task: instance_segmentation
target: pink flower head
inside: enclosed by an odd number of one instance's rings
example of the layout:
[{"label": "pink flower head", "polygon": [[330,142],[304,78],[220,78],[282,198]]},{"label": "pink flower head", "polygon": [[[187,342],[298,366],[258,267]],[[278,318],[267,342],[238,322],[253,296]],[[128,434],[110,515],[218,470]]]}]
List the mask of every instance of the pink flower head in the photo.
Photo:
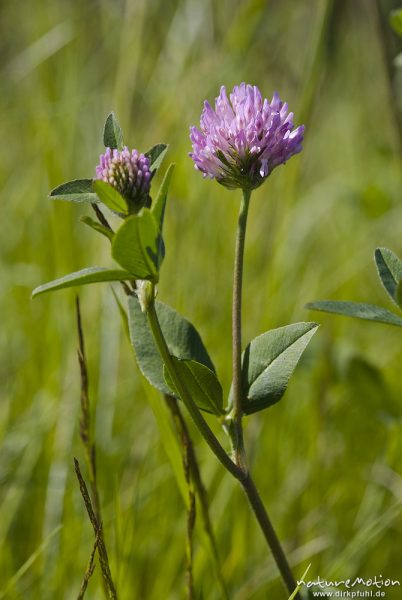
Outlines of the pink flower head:
[{"label": "pink flower head", "polygon": [[139,154],[135,149],[130,152],[128,148],[126,146],[120,151],[116,149],[106,148],[105,153],[101,155],[99,164],[96,168],[96,179],[102,180],[108,183],[117,189],[134,211],[138,210],[148,202],[150,186],[152,175],[150,168],[150,161],[148,157],[143,154]]},{"label": "pink flower head", "polygon": [[304,125],[294,128],[293,121],[293,113],[288,113],[288,105],[280,100],[279,95],[275,92],[271,102],[263,98],[258,87],[243,83],[234,87],[228,99],[225,86],[221,87],[220,93],[215,102],[215,109],[206,101],[200,118],[200,129],[194,126],[190,128],[190,135],[193,151],[190,155],[195,164],[195,168],[201,171],[205,177],[214,178],[223,185],[230,188],[254,189],[261,185],[275,167],[286,162],[290,157],[301,151],[304,132]]}]

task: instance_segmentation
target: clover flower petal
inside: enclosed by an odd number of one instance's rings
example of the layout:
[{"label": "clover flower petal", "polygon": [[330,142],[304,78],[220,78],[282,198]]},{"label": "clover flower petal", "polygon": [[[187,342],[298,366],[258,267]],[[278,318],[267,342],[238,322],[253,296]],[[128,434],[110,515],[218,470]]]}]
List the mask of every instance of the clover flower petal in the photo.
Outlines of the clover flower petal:
[{"label": "clover flower petal", "polygon": [[219,96],[215,99],[215,109],[206,101],[200,118],[200,129],[194,126],[190,128],[190,136],[193,150],[190,154],[196,168],[206,177],[213,178],[226,187],[231,188],[253,189],[259,187],[276,167],[284,163],[295,154],[301,152],[304,133],[304,125],[294,128],[293,113],[288,112],[288,104],[282,102],[276,91],[271,101],[262,98],[260,90],[255,86],[243,83],[234,87],[229,99],[224,85],[221,87]]},{"label": "clover flower petal", "polygon": [[96,178],[105,181],[114,187],[127,201],[129,205],[136,211],[148,203],[151,179],[152,175],[150,168],[150,161],[148,157],[134,149],[131,152],[126,146],[120,151],[116,149],[106,148],[105,153],[101,155],[99,164],[96,168]]}]

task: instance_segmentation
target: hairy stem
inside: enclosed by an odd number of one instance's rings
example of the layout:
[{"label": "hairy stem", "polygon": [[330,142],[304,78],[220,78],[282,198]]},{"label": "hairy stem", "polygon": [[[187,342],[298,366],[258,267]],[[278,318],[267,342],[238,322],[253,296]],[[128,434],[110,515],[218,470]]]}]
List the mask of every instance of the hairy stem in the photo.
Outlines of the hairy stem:
[{"label": "hairy stem", "polygon": [[236,236],[232,302],[232,359],[233,381],[233,421],[232,438],[234,449],[235,462],[245,473],[247,469],[244,448],[242,422],[242,376],[241,361],[242,343],[241,320],[242,298],[243,264],[245,240],[249,204],[251,192],[243,189],[243,197],[241,203]]},{"label": "hairy stem", "polygon": [[227,454],[203,417],[177,372],[175,364],[171,356],[162,331],[160,325],[156,312],[154,302],[152,302],[148,308],[147,314],[150,327],[156,344],[165,365],[181,399],[185,405],[199,431],[215,455],[221,463],[232,475],[238,479],[242,474],[240,470]]}]

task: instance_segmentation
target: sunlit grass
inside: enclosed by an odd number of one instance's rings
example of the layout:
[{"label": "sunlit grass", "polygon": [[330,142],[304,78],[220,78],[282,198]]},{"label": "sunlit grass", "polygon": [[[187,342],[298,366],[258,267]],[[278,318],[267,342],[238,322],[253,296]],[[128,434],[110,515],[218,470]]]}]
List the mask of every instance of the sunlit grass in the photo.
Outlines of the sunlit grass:
[{"label": "sunlit grass", "polygon": [[[308,120],[304,153],[282,168],[253,196],[246,247],[244,310],[244,340],[289,322],[313,319],[323,323],[280,405],[247,419],[247,437],[255,478],[299,577],[311,561],[310,575],[349,577],[378,573],[395,577],[400,573],[401,513],[401,333],[395,328],[305,312],[303,305],[310,300],[327,298],[387,303],[377,280],[372,256],[376,245],[388,246],[401,255],[401,174],[389,97],[374,16],[369,6],[346,3],[325,21],[326,2],[281,3],[177,0],[167,3],[40,0],[22,15],[17,2],[2,6],[2,70],[0,170],[2,185],[1,285],[0,520],[0,588],[9,600],[75,598],[94,542],[73,472],[73,456],[83,457],[79,433],[79,381],[74,314],[74,293],[67,290],[31,302],[31,290],[38,284],[90,264],[108,264],[107,240],[98,239],[78,219],[87,209],[47,200],[48,189],[66,180],[92,175],[102,147],[101,128],[110,108],[117,112],[129,144],[145,150],[159,141],[170,142],[170,159],[177,163],[166,219],[166,256],[158,296],[196,323],[214,360],[226,392],[230,385],[230,284],[238,195],[200,177],[189,159],[188,127],[197,121],[204,98],[213,99],[222,83],[255,82],[268,97],[276,88],[289,101],[298,124],[298,106]],[[138,373],[110,288],[102,284],[80,290],[87,345],[105,533],[120,598],[183,598],[185,522],[184,505],[180,491],[181,459],[168,434],[159,398]],[[194,434],[201,466],[211,499],[211,512],[230,595],[237,600],[281,598],[281,584],[241,492]],[[219,598],[212,562],[199,527],[195,545],[195,582],[200,598]],[[87,598],[102,597],[98,567],[89,585]]]}]

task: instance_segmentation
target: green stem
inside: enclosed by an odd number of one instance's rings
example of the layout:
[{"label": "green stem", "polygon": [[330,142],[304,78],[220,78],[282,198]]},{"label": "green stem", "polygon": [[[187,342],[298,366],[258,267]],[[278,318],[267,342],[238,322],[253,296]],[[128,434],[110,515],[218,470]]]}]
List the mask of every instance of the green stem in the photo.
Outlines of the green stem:
[{"label": "green stem", "polygon": [[235,249],[232,304],[232,354],[233,376],[233,398],[232,423],[230,430],[233,445],[236,464],[242,472],[243,476],[240,481],[266,540],[288,591],[292,593],[297,586],[285,555],[261,498],[248,470],[244,445],[242,421],[243,413],[242,407],[243,393],[241,360],[242,344],[242,291],[244,252],[248,212],[251,194],[250,190],[244,190],[239,213]]},{"label": "green stem", "polygon": [[242,295],[243,267],[243,263],[246,229],[249,204],[251,193],[249,190],[243,190],[243,196],[240,207],[237,230],[235,252],[233,283],[232,308],[232,359],[233,381],[233,409],[232,413],[233,419],[232,439],[233,443],[236,463],[245,473],[247,469],[244,448],[242,422],[242,379],[241,360],[242,344],[241,321]]},{"label": "green stem", "polygon": [[185,405],[199,431],[215,455],[224,467],[238,480],[242,475],[241,471],[231,459],[219,442],[202,415],[182,382],[172,359],[163,334],[156,312],[154,302],[151,302],[148,308],[147,314],[150,327],[160,354],[181,399]]},{"label": "green stem", "polygon": [[[154,301],[148,305],[147,315],[149,324],[156,344],[178,394],[188,410],[196,426],[215,455],[221,463],[241,484],[250,502],[252,508],[286,586],[289,591],[293,592],[296,587],[296,583],[291,572],[290,568],[257,489],[250,475],[232,461],[219,442],[198,409],[176,370],[175,364],[172,359],[157,316]],[[297,600],[301,598],[296,595]]]},{"label": "green stem", "polygon": [[[243,488],[249,500],[252,509],[255,515],[266,540],[272,553],[273,557],[287,589],[291,595],[296,590],[297,585],[286,557],[279,540],[257,489],[249,473],[241,482]],[[301,600],[298,593],[294,600]]]}]

